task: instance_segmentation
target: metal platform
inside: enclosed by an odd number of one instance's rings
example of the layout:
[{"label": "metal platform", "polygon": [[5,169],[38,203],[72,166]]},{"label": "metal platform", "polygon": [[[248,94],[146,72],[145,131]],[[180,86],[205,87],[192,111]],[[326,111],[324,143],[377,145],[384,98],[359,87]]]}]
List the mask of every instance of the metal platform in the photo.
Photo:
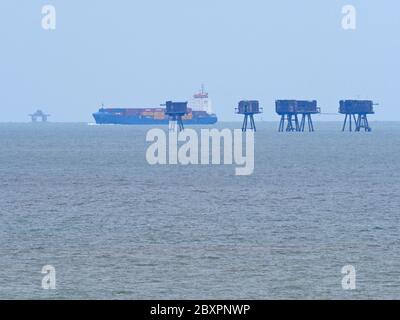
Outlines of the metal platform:
[{"label": "metal platform", "polygon": [[30,118],[31,116],[31,121],[34,122],[38,122],[38,119],[41,119],[41,122],[47,122],[48,118],[50,115],[49,114],[45,114],[42,110],[38,110],[34,113],[29,115]]},{"label": "metal platform", "polygon": [[244,119],[242,127],[242,132],[246,132],[248,128],[248,123],[250,120],[250,127],[249,129],[254,131],[255,133],[256,131],[256,127],[254,119],[254,115],[259,114],[263,112],[263,110],[259,105],[259,101],[255,100],[244,100],[239,102],[238,107],[234,111],[238,114],[244,115]]},{"label": "metal platform", "polygon": [[[312,119],[312,114],[318,114],[322,111],[318,108],[316,100],[309,101],[301,100],[277,100],[275,104],[276,104],[276,113],[281,116],[279,127],[279,132],[304,132],[306,127],[307,122],[309,132],[315,131]],[[299,116],[301,116],[301,120],[299,122]]]},{"label": "metal platform", "polygon": [[368,119],[367,115],[375,113],[374,109],[374,105],[373,101],[369,100],[340,100],[339,113],[344,114],[345,116],[343,127],[341,131],[345,131],[347,126],[351,133],[353,130],[353,122],[354,124],[354,132],[359,132],[363,129],[367,132],[373,131],[369,125]]},{"label": "metal platform", "polygon": [[[182,117],[188,113],[188,107],[187,109],[188,102],[177,102],[167,101],[166,104],[165,114],[169,116],[170,120],[171,121],[178,124],[180,132],[184,130],[184,126],[183,124]],[[175,128],[172,129],[175,130]]]}]

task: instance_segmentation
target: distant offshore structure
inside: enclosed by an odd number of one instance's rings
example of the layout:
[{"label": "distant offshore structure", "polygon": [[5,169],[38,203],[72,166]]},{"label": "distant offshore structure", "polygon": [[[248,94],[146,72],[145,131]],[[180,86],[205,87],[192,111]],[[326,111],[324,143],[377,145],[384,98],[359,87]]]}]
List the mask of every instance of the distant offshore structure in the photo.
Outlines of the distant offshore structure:
[{"label": "distant offshore structure", "polygon": [[369,125],[368,118],[367,116],[375,113],[373,106],[376,105],[373,101],[367,100],[342,100],[340,102],[339,113],[344,114],[345,116],[344,122],[343,126],[342,131],[346,131],[347,119],[348,121],[348,126],[350,133],[352,130],[352,123],[354,119],[354,128],[356,132],[360,132],[363,128],[367,132],[373,131]]},{"label": "distant offshore structure", "polygon": [[250,119],[250,127],[249,129],[254,131],[255,133],[256,131],[256,127],[254,117],[255,114],[260,114],[264,111],[263,110],[259,105],[259,101],[255,100],[245,100],[239,102],[238,106],[239,107],[235,110],[237,114],[244,115],[244,119],[242,127],[242,132],[246,132],[248,128],[248,122]]},{"label": "distant offshore structure", "polygon": [[188,113],[187,102],[177,102],[167,101],[165,105],[166,105],[165,111],[165,115],[169,117],[170,121],[170,125],[172,125],[170,129],[175,130],[175,125],[176,123],[179,127],[179,131],[183,131],[184,127],[182,118]]},{"label": "distant offshore structure", "polygon": [[46,122],[48,121],[48,117],[50,117],[50,115],[49,114],[45,114],[42,110],[38,109],[35,113],[29,115],[29,118],[30,116],[32,122],[35,123],[39,121],[37,120],[41,120],[41,122]]},{"label": "distant offshore structure", "polygon": [[[321,109],[317,105],[317,101],[315,100],[308,101],[296,100],[278,100],[275,102],[276,108],[276,112],[281,118],[278,131],[281,132],[294,132],[292,131],[301,132],[305,132],[305,125],[307,120],[308,126],[308,130],[313,133],[314,127],[312,119],[312,115],[321,113]],[[299,116],[302,116],[300,123],[299,121]]]}]

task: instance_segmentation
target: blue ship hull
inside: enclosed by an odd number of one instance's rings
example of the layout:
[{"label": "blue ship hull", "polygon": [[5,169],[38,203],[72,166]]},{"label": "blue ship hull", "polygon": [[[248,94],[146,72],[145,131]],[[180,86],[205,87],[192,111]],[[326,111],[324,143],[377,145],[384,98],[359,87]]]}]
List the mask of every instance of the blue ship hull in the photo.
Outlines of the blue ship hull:
[{"label": "blue ship hull", "polygon": [[[131,125],[168,125],[169,121],[168,119],[155,119],[151,117],[139,116],[125,116],[117,115],[105,112],[99,112],[92,114],[97,124],[108,124]],[[210,115],[209,117],[202,117],[184,120],[183,119],[183,123],[189,125],[211,125],[217,123],[218,117]]]}]

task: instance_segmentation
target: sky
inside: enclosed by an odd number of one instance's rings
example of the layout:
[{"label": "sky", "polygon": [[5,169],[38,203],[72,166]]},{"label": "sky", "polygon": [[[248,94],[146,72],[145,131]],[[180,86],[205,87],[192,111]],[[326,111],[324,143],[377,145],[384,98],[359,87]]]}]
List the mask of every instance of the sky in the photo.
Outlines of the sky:
[{"label": "sky", "polygon": [[[168,100],[187,101],[204,83],[213,102],[214,110],[222,121],[242,120],[233,111],[240,99],[258,99],[264,109],[263,120],[277,120],[273,105],[276,99],[317,99],[323,113],[336,113],[340,99],[371,99],[378,103],[373,120],[400,120],[400,1],[394,0],[241,0],[45,0],[0,0],[0,122],[29,122],[28,114],[40,108],[52,115],[51,120],[59,122],[92,122],[91,114],[102,104],[115,107],[156,107]],[[357,8],[356,30],[343,30],[342,25],[342,7],[349,4]],[[53,5],[56,10],[56,30],[42,29],[42,9],[43,5]],[[332,115],[320,115],[317,120],[337,120],[342,118]]]}]

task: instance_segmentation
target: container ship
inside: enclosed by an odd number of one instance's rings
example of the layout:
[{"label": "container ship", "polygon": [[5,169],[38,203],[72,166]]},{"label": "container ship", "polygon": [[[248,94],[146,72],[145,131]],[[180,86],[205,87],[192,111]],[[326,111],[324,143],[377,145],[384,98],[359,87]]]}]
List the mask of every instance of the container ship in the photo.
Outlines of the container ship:
[{"label": "container ship", "polygon": [[[169,117],[165,113],[165,108],[106,108],[103,106],[99,111],[93,114],[93,116],[97,124],[111,124],[134,125],[163,125],[169,123]],[[192,99],[188,103],[188,112],[182,119],[184,124],[193,125],[211,125],[217,123],[218,119],[216,115],[212,111],[212,105],[207,92],[206,93],[203,86],[201,91],[195,94]]]}]

